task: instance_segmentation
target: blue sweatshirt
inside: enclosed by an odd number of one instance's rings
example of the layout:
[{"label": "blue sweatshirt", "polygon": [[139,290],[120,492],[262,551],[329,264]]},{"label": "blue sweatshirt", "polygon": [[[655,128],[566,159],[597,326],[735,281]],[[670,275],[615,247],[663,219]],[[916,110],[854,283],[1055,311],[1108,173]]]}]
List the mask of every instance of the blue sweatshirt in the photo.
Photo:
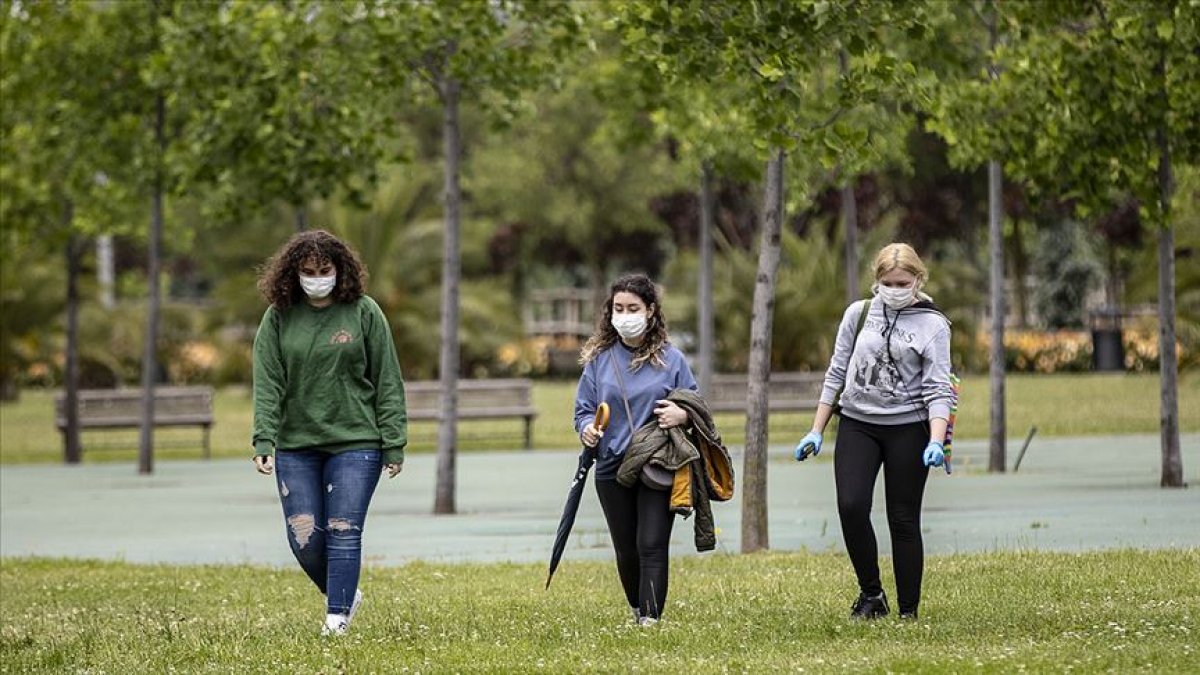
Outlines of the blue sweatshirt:
[{"label": "blue sweatshirt", "polygon": [[[676,348],[668,344],[662,354],[666,367],[645,363],[637,371],[631,371],[632,351],[619,341],[585,365],[578,387],[575,405],[575,427],[577,434],[594,419],[600,401],[607,402],[611,411],[610,423],[599,442],[595,475],[597,480],[615,480],[618,467],[636,429],[651,420],[656,400],[665,399],[669,392],[679,388],[697,390],[698,386],[683,354]],[[613,367],[614,360],[620,370],[633,421],[629,421],[622,398],[622,390]]]}]

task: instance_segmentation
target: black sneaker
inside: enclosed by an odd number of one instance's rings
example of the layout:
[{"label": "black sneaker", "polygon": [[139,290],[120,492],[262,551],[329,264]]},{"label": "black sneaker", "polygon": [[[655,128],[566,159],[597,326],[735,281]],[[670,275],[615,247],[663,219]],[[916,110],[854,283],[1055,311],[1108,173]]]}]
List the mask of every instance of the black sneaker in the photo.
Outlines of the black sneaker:
[{"label": "black sneaker", "polygon": [[901,611],[899,614],[899,618],[904,621],[918,621],[918,615],[916,610],[910,610],[908,611]]},{"label": "black sneaker", "polygon": [[853,605],[850,618],[855,619],[869,620],[883,617],[890,613],[885,594],[881,593],[873,597],[860,593],[860,595]]}]

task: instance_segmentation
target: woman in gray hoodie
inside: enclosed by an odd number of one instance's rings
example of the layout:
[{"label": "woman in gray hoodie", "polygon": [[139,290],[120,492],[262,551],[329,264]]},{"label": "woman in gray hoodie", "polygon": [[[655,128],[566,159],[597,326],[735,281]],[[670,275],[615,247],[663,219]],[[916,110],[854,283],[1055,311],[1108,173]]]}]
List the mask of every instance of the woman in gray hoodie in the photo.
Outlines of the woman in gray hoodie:
[{"label": "woman in gray hoodie", "polygon": [[928,272],[916,252],[908,244],[894,243],[882,248],[875,260],[874,298],[853,302],[844,312],[811,431],[797,445],[794,458],[801,460],[820,452],[825,426],[836,411],[841,417],[836,439],[835,476],[837,503],[845,543],[861,590],[851,609],[851,618],[872,619],[885,616],[889,610],[880,579],[877,544],[870,518],[875,481],[882,466],[884,474],[888,523],[891,537],[900,618],[916,619],[923,572],[923,546],[920,521],[921,504],[929,467],[943,465],[946,430],[953,398],[950,377],[950,322],[922,291]]}]

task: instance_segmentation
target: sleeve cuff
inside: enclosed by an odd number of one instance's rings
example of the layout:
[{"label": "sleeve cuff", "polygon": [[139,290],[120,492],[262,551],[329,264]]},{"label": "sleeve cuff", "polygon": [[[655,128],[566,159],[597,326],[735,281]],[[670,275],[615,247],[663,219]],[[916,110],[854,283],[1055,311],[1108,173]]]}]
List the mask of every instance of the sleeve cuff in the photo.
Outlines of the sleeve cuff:
[{"label": "sleeve cuff", "polygon": [[385,464],[390,464],[394,463],[403,464],[405,459],[405,451],[403,447],[399,448],[395,448],[385,449],[382,454],[382,462]]},{"label": "sleeve cuff", "polygon": [[939,402],[928,406],[930,420],[939,418],[949,420],[950,412],[950,407],[948,404]]},{"label": "sleeve cuff", "polygon": [[274,446],[272,441],[260,439],[255,442],[254,447],[256,456],[271,456],[274,452]]}]

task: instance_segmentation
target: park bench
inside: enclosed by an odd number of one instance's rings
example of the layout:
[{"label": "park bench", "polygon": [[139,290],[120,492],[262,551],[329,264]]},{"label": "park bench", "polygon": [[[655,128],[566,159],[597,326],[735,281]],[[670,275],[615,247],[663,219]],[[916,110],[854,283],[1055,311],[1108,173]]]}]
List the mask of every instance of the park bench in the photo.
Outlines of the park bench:
[{"label": "park bench", "polygon": [[[203,451],[205,460],[211,457],[210,429],[214,422],[213,411],[213,388],[205,386],[165,387],[154,388],[154,426],[198,426],[203,428]],[[80,429],[112,429],[137,428],[141,427],[142,389],[107,389],[103,390],[82,390],[78,392],[79,423]],[[59,431],[66,434],[65,394],[59,393],[55,398],[56,425]]]},{"label": "park bench", "polygon": [[[768,392],[768,409],[769,413],[786,412],[801,412],[814,411],[818,404],[824,378],[824,372],[787,372],[770,374]],[[711,411],[715,413],[724,412],[746,413],[748,375],[744,373],[736,374],[713,374],[711,391],[705,396]]]},{"label": "park bench", "polygon": [[[532,424],[538,413],[532,402],[532,381],[528,379],[502,379],[468,380],[458,380],[458,403],[457,416],[459,420],[520,418],[524,420],[524,441],[526,449],[532,449]],[[441,419],[441,386],[439,381],[408,381],[405,386],[408,420],[413,421]]]}]

